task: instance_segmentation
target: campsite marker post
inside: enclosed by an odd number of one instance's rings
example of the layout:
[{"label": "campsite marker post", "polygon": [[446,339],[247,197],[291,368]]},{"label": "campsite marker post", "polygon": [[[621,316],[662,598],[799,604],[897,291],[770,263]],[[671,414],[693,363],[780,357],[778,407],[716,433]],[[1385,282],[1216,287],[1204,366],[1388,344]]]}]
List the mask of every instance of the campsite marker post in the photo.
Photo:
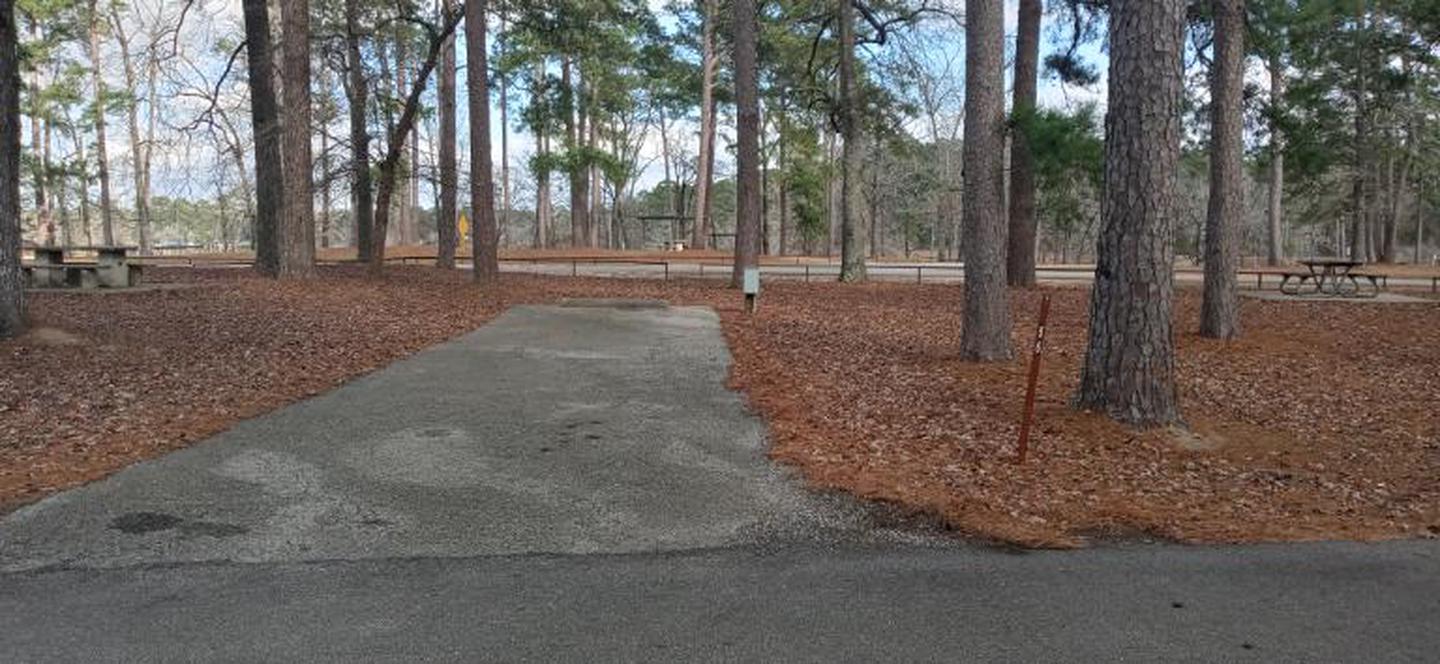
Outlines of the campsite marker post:
[{"label": "campsite marker post", "polygon": [[746,267],[743,273],[743,289],[745,300],[745,310],[747,314],[753,314],[756,308],[758,296],[760,291],[760,273],[758,267]]},{"label": "campsite marker post", "polygon": [[1050,295],[1043,295],[1030,366],[1022,421],[1019,434],[1017,463],[1024,464],[1027,458],[1029,438],[1035,403],[1038,377],[1045,340],[1046,327],[1051,301]]}]

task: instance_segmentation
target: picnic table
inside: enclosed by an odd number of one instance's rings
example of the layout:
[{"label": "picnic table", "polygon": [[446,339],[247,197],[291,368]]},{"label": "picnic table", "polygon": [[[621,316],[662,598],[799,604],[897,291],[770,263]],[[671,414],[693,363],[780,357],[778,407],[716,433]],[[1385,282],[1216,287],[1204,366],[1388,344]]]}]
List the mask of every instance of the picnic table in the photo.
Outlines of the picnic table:
[{"label": "picnic table", "polygon": [[[1280,288],[1284,294],[1297,296],[1312,295],[1335,297],[1376,297],[1380,292],[1379,276],[1356,272],[1365,262],[1350,259],[1334,258],[1313,258],[1296,261],[1305,267],[1306,271],[1294,271],[1285,273]],[[1370,289],[1364,289],[1358,281],[1362,278],[1367,279]]]},{"label": "picnic table", "polygon": [[[142,266],[128,262],[129,253],[136,247],[104,245],[106,246],[37,247],[31,249],[34,256],[33,263],[24,267],[32,287],[42,288],[93,288],[97,287],[122,288],[140,285]],[[73,257],[73,252],[93,253],[94,261],[77,262],[66,260]]]}]

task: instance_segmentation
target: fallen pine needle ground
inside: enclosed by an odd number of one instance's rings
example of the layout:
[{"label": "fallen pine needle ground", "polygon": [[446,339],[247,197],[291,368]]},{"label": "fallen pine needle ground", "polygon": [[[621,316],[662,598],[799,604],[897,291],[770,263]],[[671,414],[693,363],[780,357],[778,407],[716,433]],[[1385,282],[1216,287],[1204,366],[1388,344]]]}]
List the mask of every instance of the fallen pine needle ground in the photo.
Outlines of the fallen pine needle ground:
[{"label": "fallen pine needle ground", "polygon": [[[1099,540],[1142,538],[1197,542],[1228,542],[1425,537],[1440,536],[1440,307],[1430,304],[1244,301],[1244,338],[1226,344],[1197,337],[1198,294],[1184,289],[1177,294],[1178,377],[1188,428],[1139,432],[1069,407],[1085,341],[1086,289],[1012,291],[1017,361],[986,366],[959,362],[961,286],[768,282],[756,315],[743,314],[739,295],[716,282],[554,278],[507,275],[493,288],[474,286],[463,273],[393,267],[380,279],[353,268],[326,268],[316,279],[286,283],[263,282],[243,270],[158,271],[174,288],[132,293],[35,295],[30,304],[36,330],[22,339],[0,343],[0,512],[206,438],[243,420],[322,392],[423,348],[473,330],[514,304],[554,302],[563,297],[643,297],[711,306],[720,312],[735,360],[731,382],[771,426],[773,458],[796,468],[814,487],[851,493],[933,515],[966,535],[1028,546],[1073,547]],[[1054,297],[1029,464],[1013,463],[1028,353],[1042,291]]]}]

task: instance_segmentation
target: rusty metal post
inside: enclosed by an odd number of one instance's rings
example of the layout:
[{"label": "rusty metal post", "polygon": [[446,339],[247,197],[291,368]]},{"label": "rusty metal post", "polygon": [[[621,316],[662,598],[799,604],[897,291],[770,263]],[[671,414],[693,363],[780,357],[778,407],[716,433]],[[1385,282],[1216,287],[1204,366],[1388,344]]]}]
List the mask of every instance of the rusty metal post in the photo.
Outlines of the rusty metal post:
[{"label": "rusty metal post", "polygon": [[1051,301],[1050,295],[1046,294],[1042,299],[1036,335],[1033,347],[1024,406],[1024,411],[1019,434],[1017,463],[1024,464],[1027,458],[1031,424],[1033,419],[1038,377],[1045,341],[1046,327]]}]

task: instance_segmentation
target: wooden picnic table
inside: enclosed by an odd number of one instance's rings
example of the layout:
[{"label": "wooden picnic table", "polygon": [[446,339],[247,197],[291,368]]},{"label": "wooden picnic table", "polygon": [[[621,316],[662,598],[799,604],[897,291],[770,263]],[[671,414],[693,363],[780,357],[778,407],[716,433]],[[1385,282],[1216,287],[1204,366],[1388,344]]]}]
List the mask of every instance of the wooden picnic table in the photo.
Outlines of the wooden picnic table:
[{"label": "wooden picnic table", "polygon": [[[1380,287],[1376,275],[1355,273],[1356,269],[1361,267],[1366,263],[1357,260],[1340,258],[1312,258],[1296,261],[1306,268],[1307,272],[1293,272],[1285,274],[1280,290],[1287,295],[1315,295],[1335,297],[1376,297],[1379,293]],[[1367,279],[1371,287],[1368,293],[1362,289],[1357,277]],[[1293,286],[1289,285],[1292,279],[1296,282]]]}]

